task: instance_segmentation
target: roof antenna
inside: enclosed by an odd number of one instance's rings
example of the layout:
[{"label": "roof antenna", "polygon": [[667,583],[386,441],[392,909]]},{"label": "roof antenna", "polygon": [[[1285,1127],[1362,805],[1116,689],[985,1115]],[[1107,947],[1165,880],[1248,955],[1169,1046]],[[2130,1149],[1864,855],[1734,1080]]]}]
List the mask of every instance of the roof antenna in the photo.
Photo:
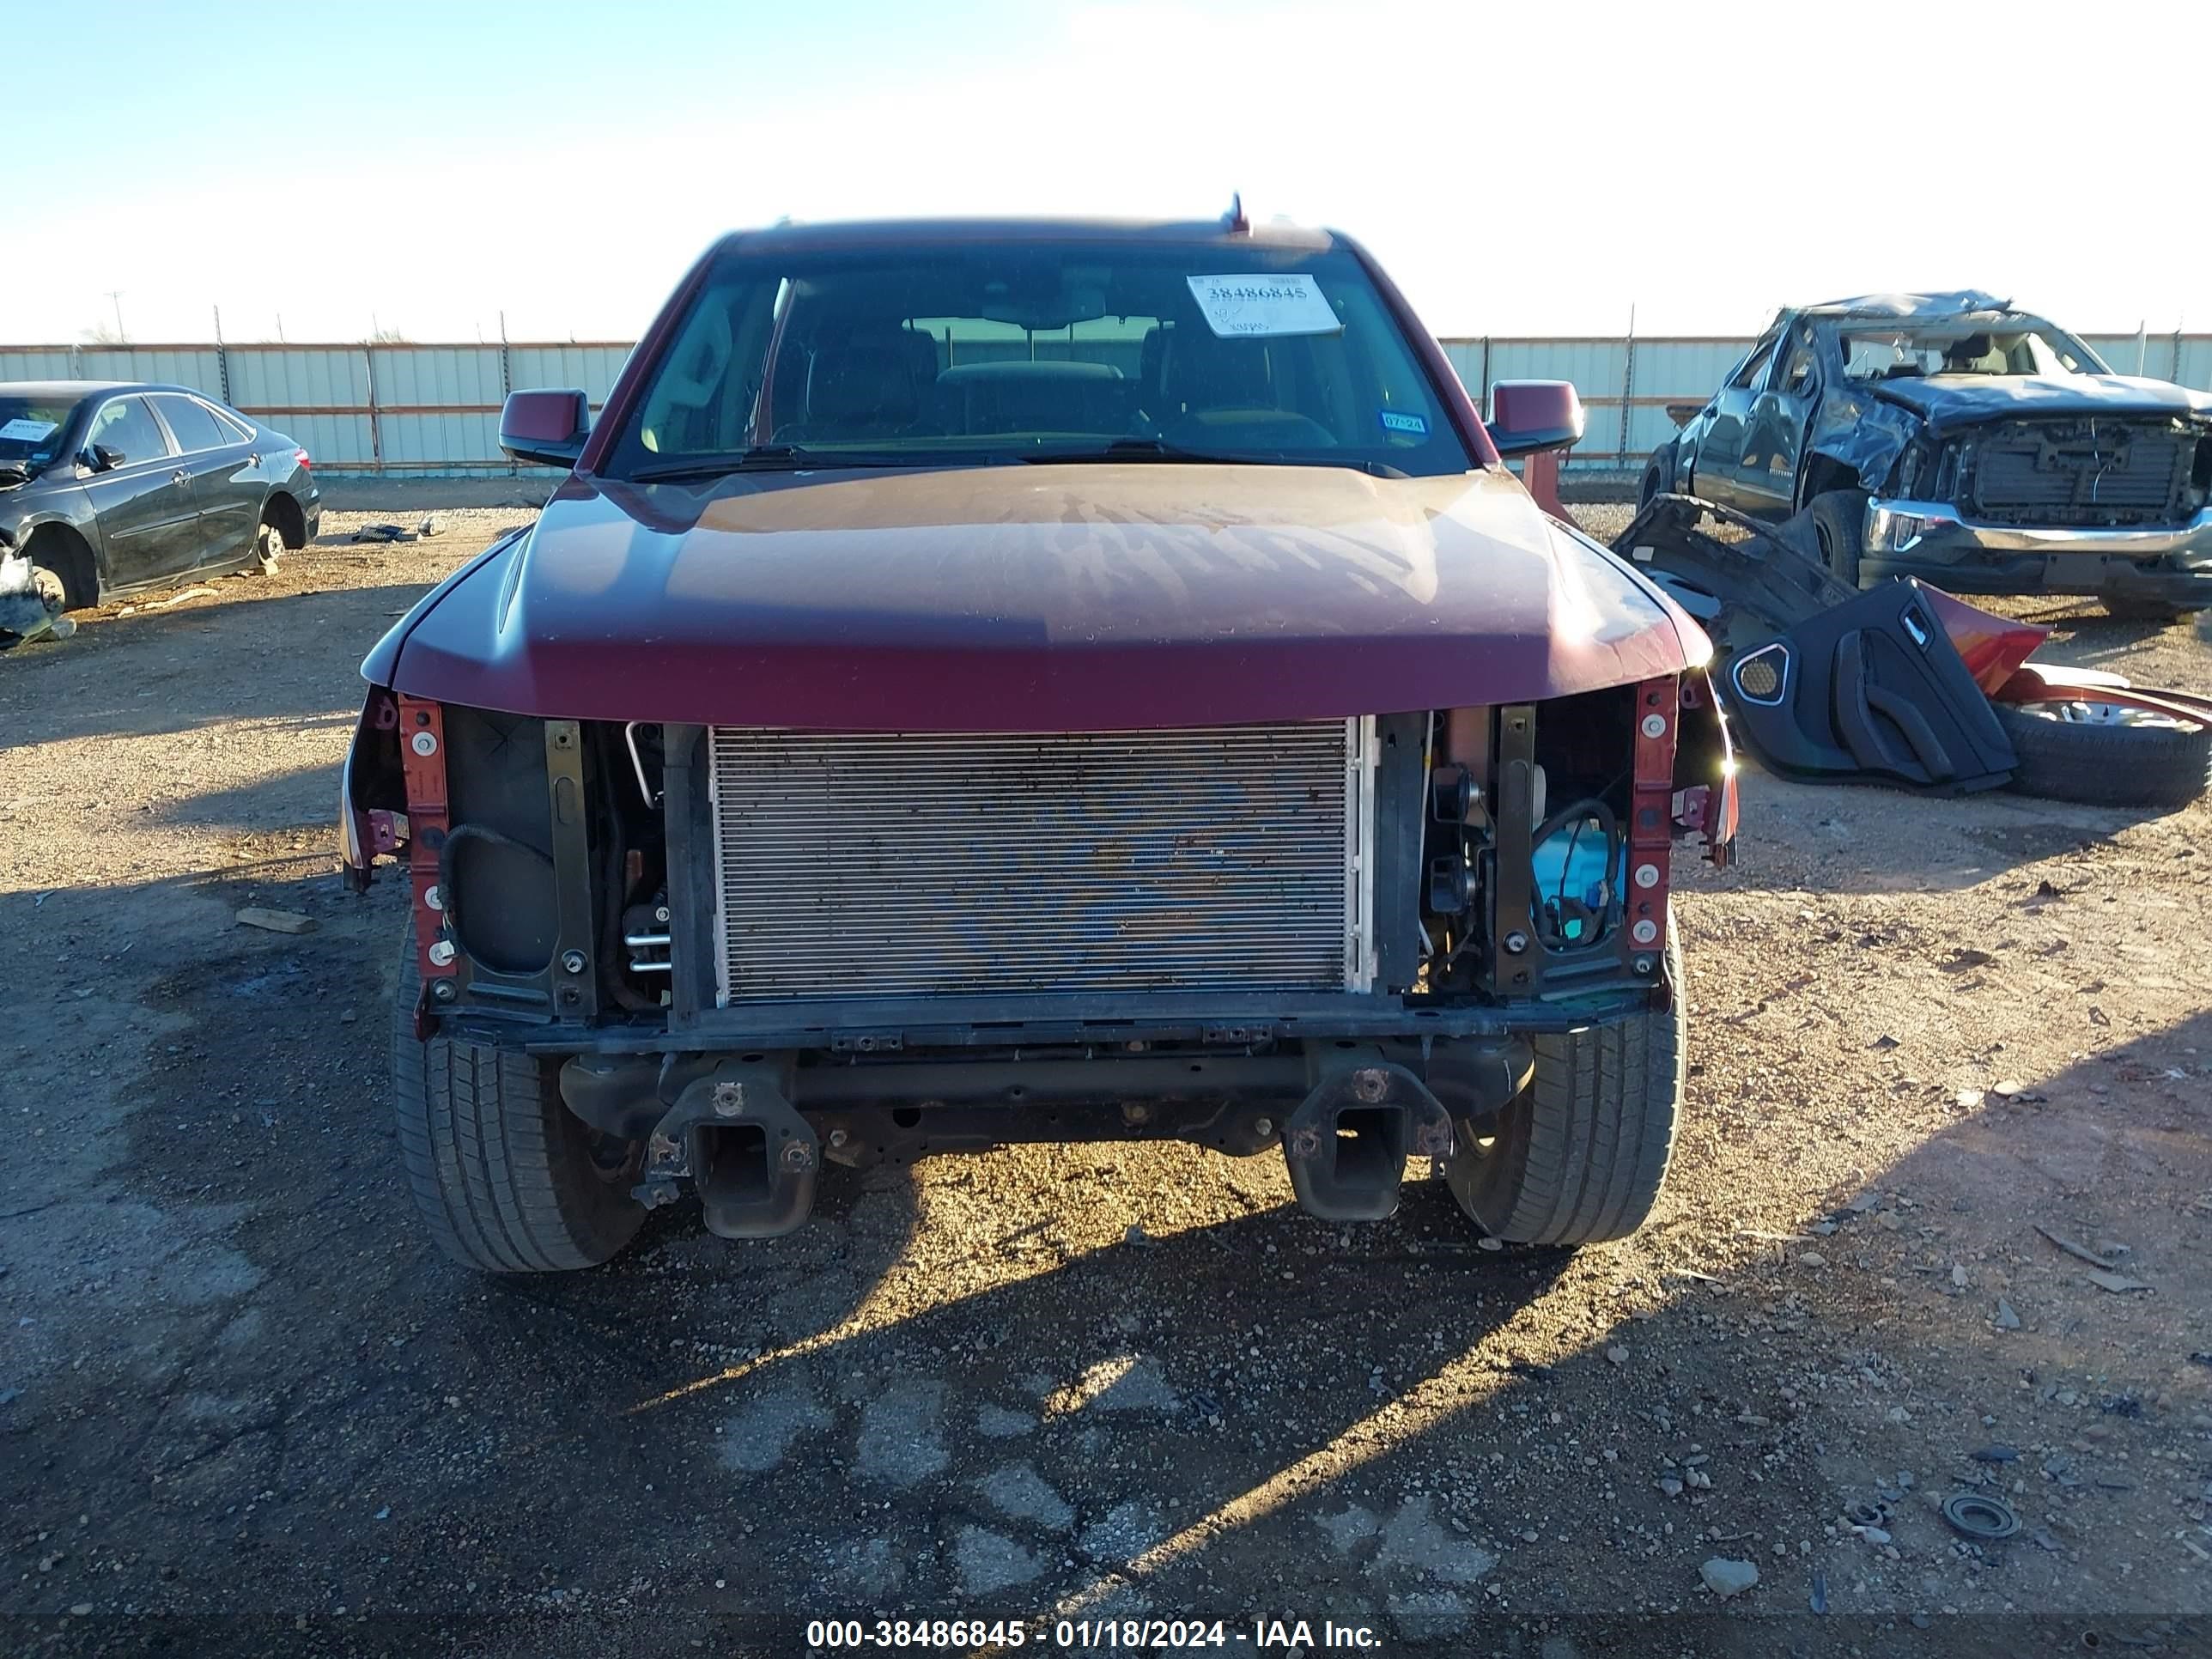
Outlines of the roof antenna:
[{"label": "roof antenna", "polygon": [[1249,235],[1251,229],[1250,223],[1242,204],[1241,192],[1232,192],[1231,203],[1228,212],[1223,216],[1223,224],[1229,234]]}]

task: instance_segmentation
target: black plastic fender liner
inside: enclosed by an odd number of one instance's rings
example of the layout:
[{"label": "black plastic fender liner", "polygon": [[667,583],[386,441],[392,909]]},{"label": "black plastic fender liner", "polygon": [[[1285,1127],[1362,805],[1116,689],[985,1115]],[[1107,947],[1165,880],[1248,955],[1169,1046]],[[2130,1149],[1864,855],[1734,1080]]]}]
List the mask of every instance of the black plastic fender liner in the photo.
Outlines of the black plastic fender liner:
[{"label": "black plastic fender liner", "polygon": [[1282,1134],[1285,1161],[1296,1199],[1309,1213],[1332,1221],[1384,1219],[1395,1212],[1407,1157],[1448,1158],[1452,1146],[1452,1127],[1446,1109],[1412,1072],[1370,1051],[1332,1054],[1314,1090],[1284,1125]]},{"label": "black plastic fender liner", "polygon": [[1425,1063],[1425,1083],[1455,1125],[1479,1124],[1496,1115],[1522,1092],[1534,1073],[1534,1049],[1527,1039],[1513,1039],[1499,1045],[1439,1042],[1432,1047]]},{"label": "black plastic fender liner", "polygon": [[1691,495],[1665,495],[1647,504],[1611,544],[1612,550],[1648,574],[1697,618],[1726,659],[1852,598],[1854,590],[1837,580],[1820,561],[1816,538],[1804,513],[1777,526]]},{"label": "black plastic fender liner", "polygon": [[559,1091],[568,1109],[599,1132],[627,1140],[644,1140],[667,1113],[670,1106],[656,1091],[663,1066],[659,1056],[645,1057],[585,1054],[568,1057],[558,1074]]}]

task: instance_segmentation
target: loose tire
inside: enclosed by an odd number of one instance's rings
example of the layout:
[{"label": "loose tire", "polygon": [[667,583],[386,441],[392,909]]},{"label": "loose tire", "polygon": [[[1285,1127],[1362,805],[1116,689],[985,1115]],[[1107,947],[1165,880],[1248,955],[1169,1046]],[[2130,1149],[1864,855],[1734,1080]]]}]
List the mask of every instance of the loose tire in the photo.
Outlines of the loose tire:
[{"label": "loose tire", "polygon": [[281,529],[273,520],[264,519],[257,532],[255,552],[261,574],[272,577],[277,574],[283,555],[287,550]]},{"label": "loose tire", "polygon": [[1868,497],[1859,491],[1838,490],[1815,496],[1809,509],[1823,559],[1831,573],[1854,590],[1861,585],[1860,567],[1864,548],[1865,516]]},{"label": "loose tire", "polygon": [[2148,723],[2113,704],[2057,703],[1991,704],[2017,757],[2009,787],[2021,793],[2075,803],[2128,807],[2179,807],[2189,804],[2212,786],[2212,726],[2178,720]]},{"label": "loose tire", "polygon": [[454,1261],[484,1272],[510,1273],[577,1270],[601,1265],[620,1252],[637,1232],[647,1212],[630,1196],[640,1148],[599,1136],[562,1103],[557,1086],[558,1063],[489,1045],[439,1038],[420,1042],[412,1028],[420,978],[411,936],[404,939],[394,1030],[393,1095],[398,1139],[407,1184],[435,1243]]},{"label": "loose tire", "polygon": [[1670,924],[1665,965],[1674,1001],[1668,1010],[1639,1012],[1565,1035],[1536,1037],[1534,1072],[1528,1087],[1501,1113],[1483,1139],[1470,1138],[1468,1125],[1455,1125],[1455,1152],[1445,1165],[1447,1180],[1462,1210],[1488,1234],[1512,1243],[1573,1246],[1625,1238],[1639,1229],[1652,1212],[1668,1170],[1682,1109],[1686,1019],[1680,945]]}]

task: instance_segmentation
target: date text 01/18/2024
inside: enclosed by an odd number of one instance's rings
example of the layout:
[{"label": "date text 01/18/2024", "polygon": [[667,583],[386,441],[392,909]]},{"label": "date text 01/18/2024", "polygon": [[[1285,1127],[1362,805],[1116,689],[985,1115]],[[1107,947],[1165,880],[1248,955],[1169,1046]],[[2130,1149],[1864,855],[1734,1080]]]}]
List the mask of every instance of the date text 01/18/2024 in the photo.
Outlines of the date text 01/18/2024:
[{"label": "date text 01/18/2024", "polygon": [[1232,1629],[1222,1620],[1121,1619],[1038,1620],[811,1620],[805,1632],[809,1648],[825,1650],[869,1648],[953,1648],[1010,1651],[1036,1643],[1064,1650],[1170,1650],[1238,1647],[1259,1654],[1314,1651],[1317,1649],[1374,1651],[1383,1645],[1371,1628],[1323,1620],[1318,1630],[1305,1619],[1254,1619],[1249,1629]]}]

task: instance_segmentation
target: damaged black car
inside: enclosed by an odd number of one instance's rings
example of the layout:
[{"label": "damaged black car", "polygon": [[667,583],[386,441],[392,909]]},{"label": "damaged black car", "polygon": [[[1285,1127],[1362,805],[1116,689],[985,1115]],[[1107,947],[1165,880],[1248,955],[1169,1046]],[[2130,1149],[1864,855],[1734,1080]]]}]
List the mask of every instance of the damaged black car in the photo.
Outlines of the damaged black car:
[{"label": "damaged black car", "polygon": [[0,644],[49,632],[59,614],[198,576],[256,568],[272,574],[283,553],[305,547],[319,532],[322,501],[307,449],[231,407],[181,386],[97,381],[0,382]]},{"label": "damaged black car", "polygon": [[1669,406],[1681,429],[1650,457],[1639,499],[1687,494],[1773,521],[1807,511],[1829,570],[1853,586],[1909,575],[1962,594],[2094,594],[2115,617],[2164,621],[2212,605],[2212,395],[2157,380],[2115,374],[2078,337],[1982,291],[1869,296],[1782,311],[1706,404]]}]

